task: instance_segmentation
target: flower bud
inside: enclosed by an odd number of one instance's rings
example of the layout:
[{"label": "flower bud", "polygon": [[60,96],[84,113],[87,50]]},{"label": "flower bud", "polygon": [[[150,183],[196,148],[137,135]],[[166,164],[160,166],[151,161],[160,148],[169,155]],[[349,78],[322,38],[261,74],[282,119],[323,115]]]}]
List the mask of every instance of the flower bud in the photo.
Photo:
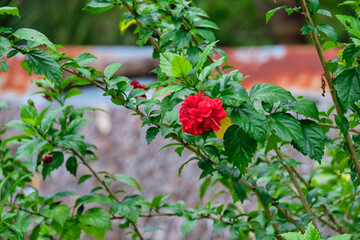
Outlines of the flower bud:
[{"label": "flower bud", "polygon": [[42,156],[42,160],[43,164],[47,164],[52,163],[54,159],[53,157],[54,156],[50,154],[46,154]]}]

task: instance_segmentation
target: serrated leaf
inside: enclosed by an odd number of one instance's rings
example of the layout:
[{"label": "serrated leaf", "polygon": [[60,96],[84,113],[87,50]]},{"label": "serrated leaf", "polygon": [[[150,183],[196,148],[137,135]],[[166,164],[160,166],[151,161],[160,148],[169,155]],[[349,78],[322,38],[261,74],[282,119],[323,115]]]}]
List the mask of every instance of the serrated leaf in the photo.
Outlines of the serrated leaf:
[{"label": "serrated leaf", "polygon": [[228,226],[229,226],[229,224],[224,222],[222,222],[219,220],[215,220],[213,224],[213,232],[215,233],[221,230],[222,230]]},{"label": "serrated leaf", "polygon": [[0,57],[4,55],[11,47],[10,41],[7,38],[0,36]]},{"label": "serrated leaf", "polygon": [[349,124],[348,120],[344,115],[340,114],[336,114],[335,117],[335,121],[337,126],[346,137],[347,133],[347,132],[349,128]]},{"label": "serrated leaf", "polygon": [[360,71],[355,68],[350,68],[352,69],[347,69],[343,71],[336,77],[334,82],[336,86],[336,90],[341,102],[345,112],[349,109],[350,105],[351,105],[356,102],[360,99]]},{"label": "serrated leaf", "polygon": [[160,130],[156,127],[150,127],[146,132],[146,140],[149,145],[156,137]]},{"label": "serrated leaf", "polygon": [[315,228],[311,222],[310,222],[306,229],[306,231],[304,235],[304,240],[320,240],[321,238],[319,233],[316,228]]},{"label": "serrated leaf", "polygon": [[200,69],[201,69],[203,65],[206,61],[209,54],[210,54],[214,47],[217,42],[218,41],[214,42],[206,46],[204,50],[203,50],[201,54],[198,62],[195,68],[195,72],[196,72]]},{"label": "serrated leaf", "polygon": [[185,237],[185,239],[188,234],[189,233],[194,229],[198,221],[197,219],[191,220],[188,219],[184,221],[181,225],[181,231],[184,235]]},{"label": "serrated leaf", "polygon": [[32,107],[27,105],[21,105],[20,110],[20,112],[21,120],[26,123],[31,124],[33,126],[35,126],[38,115],[37,111]]},{"label": "serrated leaf", "polygon": [[53,155],[53,160],[51,163],[43,164],[43,168],[41,173],[42,173],[43,178],[45,181],[46,176],[48,176],[50,172],[58,168],[63,164],[64,160],[64,154],[61,152],[51,152],[52,157]]},{"label": "serrated leaf", "polygon": [[245,88],[242,86],[238,84],[234,85],[232,85],[226,88],[221,94],[221,99],[224,105],[235,107],[238,107],[245,102],[249,102],[251,101]]},{"label": "serrated leaf", "polygon": [[98,60],[96,59],[98,58],[93,55],[89,53],[85,52],[80,54],[76,57],[75,61],[78,63],[79,66],[83,67],[87,64],[96,60]]},{"label": "serrated leaf", "polygon": [[168,76],[169,77],[175,77],[175,76],[172,71],[172,59],[177,55],[169,52],[165,52],[167,53],[161,53],[160,56],[160,68],[161,72]]},{"label": "serrated leaf", "polygon": [[305,35],[315,30],[315,29],[312,25],[308,24],[305,24],[301,29],[302,35]]},{"label": "serrated leaf", "polygon": [[332,17],[332,15],[330,11],[323,9],[317,9],[319,10],[315,13],[330,17],[331,19]]},{"label": "serrated leaf", "polygon": [[310,158],[320,162],[324,153],[325,136],[323,132],[319,126],[314,122],[309,120],[300,120],[303,133],[303,143],[301,147],[301,152],[305,155],[309,155]]},{"label": "serrated leaf", "polygon": [[60,191],[55,193],[54,193],[46,196],[45,199],[46,200],[50,199],[54,198],[53,199],[65,197],[70,196],[79,195],[75,192],[71,191]]},{"label": "serrated leaf", "polygon": [[126,184],[130,186],[136,187],[141,193],[142,191],[142,190],[140,186],[137,181],[133,178],[127,175],[123,174],[116,174],[112,176],[118,181]]},{"label": "serrated leaf", "polygon": [[42,132],[42,133],[47,134],[51,127],[57,115],[59,115],[65,108],[65,106],[49,111],[44,117],[41,121],[41,125],[40,128]]},{"label": "serrated leaf", "polygon": [[43,146],[47,144],[47,141],[42,139],[33,139],[29,141],[19,147],[16,151],[15,158],[18,159],[22,159],[27,158],[31,160],[32,160],[33,155],[39,151]]},{"label": "serrated leaf", "polygon": [[291,143],[292,139],[298,146],[302,146],[302,144],[304,140],[303,131],[300,122],[296,119],[290,115],[285,113],[273,113],[275,114],[271,114],[270,122],[269,122],[271,127],[275,130],[276,135],[286,141],[290,141]]},{"label": "serrated leaf", "polygon": [[186,86],[182,84],[172,84],[159,90],[153,94],[152,99],[153,99],[159,96],[166,94],[177,92],[185,88]]},{"label": "serrated leaf", "polygon": [[111,206],[110,211],[118,214],[133,222],[137,222],[137,220],[140,214],[140,209],[134,205],[128,202],[119,202],[121,203],[116,203]]},{"label": "serrated leaf", "polygon": [[36,74],[41,74],[46,76],[47,78],[52,79],[58,82],[60,82],[61,76],[61,71],[60,67],[52,57],[47,53],[41,50],[35,49],[25,53],[25,58],[28,66],[31,71]]},{"label": "serrated leaf", "polygon": [[264,142],[265,136],[267,129],[267,119],[265,115],[261,113],[260,113],[253,107],[249,104],[244,103],[246,104],[243,104],[239,107],[232,110],[230,114],[231,121],[233,124],[237,124],[239,126],[247,133],[257,141],[260,142]]},{"label": "serrated leaf", "polygon": [[246,132],[236,125],[231,125],[225,133],[224,140],[225,152],[229,159],[228,161],[232,163],[242,171],[244,171],[250,162],[256,150],[257,144],[255,140],[249,136]]},{"label": "serrated leaf", "polygon": [[224,57],[221,57],[221,58],[214,61],[215,62],[211,64],[203,69],[199,75],[199,77],[198,77],[200,81],[204,81],[212,72],[213,71],[219,66],[223,63]]},{"label": "serrated leaf", "polygon": [[91,208],[82,215],[79,218],[80,222],[86,225],[89,225],[102,228],[109,229],[111,228],[111,222],[109,213],[104,210],[100,208]]},{"label": "serrated leaf", "polygon": [[350,66],[351,66],[357,57],[359,56],[360,52],[360,48],[358,47],[354,44],[350,44],[345,47],[342,55],[342,59],[345,60],[346,64]]},{"label": "serrated leaf", "polygon": [[240,201],[243,202],[247,197],[246,193],[246,189],[244,185],[241,183],[237,181],[233,182],[234,189],[237,196]]},{"label": "serrated leaf", "polygon": [[305,116],[305,117],[309,117],[314,119],[319,120],[319,112],[315,103],[315,102],[310,99],[303,98],[299,98],[294,102],[292,102],[281,105],[281,107],[287,110],[291,110],[299,114],[301,114]]},{"label": "serrated leaf", "polygon": [[203,20],[199,20],[193,23],[193,27],[208,28],[218,30],[219,28],[214,22],[207,20],[201,19]]},{"label": "serrated leaf", "polygon": [[330,25],[326,24],[320,24],[316,25],[316,28],[320,31],[322,32],[332,40],[332,41],[337,42],[337,34],[335,30]]},{"label": "serrated leaf", "polygon": [[176,33],[174,41],[174,45],[178,50],[181,49],[185,48],[190,42],[192,37],[191,33],[183,29],[179,29]]},{"label": "serrated leaf", "polygon": [[306,199],[309,204],[311,204],[312,201],[316,195],[319,190],[318,188],[313,188],[315,189],[310,190],[306,196]]},{"label": "serrated leaf", "polygon": [[104,73],[105,77],[108,79],[110,79],[118,70],[122,65],[121,63],[114,63],[110,65],[105,68]]},{"label": "serrated leaf", "polygon": [[78,88],[74,87],[70,89],[65,95],[64,99],[66,99],[82,94],[82,91]]},{"label": "serrated leaf", "polygon": [[271,84],[265,83],[257,83],[255,84],[254,84],[249,93],[250,98],[254,100],[259,100],[268,103],[273,104],[278,102],[282,102],[295,101],[295,98],[292,96],[290,92],[279,86]]},{"label": "serrated leaf", "polygon": [[179,77],[186,78],[187,74],[188,74],[192,67],[191,63],[184,58],[177,55],[175,55],[171,62],[172,73],[174,77]]},{"label": "serrated leaf", "polygon": [[21,28],[17,30],[16,30],[13,35],[17,38],[25,40],[37,42],[37,43],[46,45],[52,49],[56,51],[56,48],[52,42],[43,34],[33,29],[25,28]]},{"label": "serrated leaf", "polygon": [[17,7],[5,6],[4,7],[0,7],[0,15],[2,15],[6,14],[16,16],[20,18],[19,11]]}]

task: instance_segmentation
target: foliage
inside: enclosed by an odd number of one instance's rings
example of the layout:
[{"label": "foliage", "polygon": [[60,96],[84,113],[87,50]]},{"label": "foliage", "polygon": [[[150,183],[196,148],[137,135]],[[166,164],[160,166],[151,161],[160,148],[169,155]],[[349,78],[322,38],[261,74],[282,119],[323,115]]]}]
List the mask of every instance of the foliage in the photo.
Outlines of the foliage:
[{"label": "foliage", "polygon": [[[325,62],[321,48],[338,47],[336,33],[330,25],[313,24],[312,15],[326,13],[316,0],[300,0],[295,7],[285,6],[289,13],[302,11],[308,23],[302,28],[303,34],[309,34],[314,41],[334,105],[326,111],[319,112],[315,103],[309,99],[294,96],[287,90],[271,84],[257,83],[248,91],[240,84],[245,78],[236,70],[225,72],[227,55],[217,48],[213,30],[219,29],[203,10],[186,1],[171,0],[149,1],[91,0],[83,9],[93,13],[102,13],[119,6],[126,10],[121,19],[124,31],[130,21],[136,22],[137,43],[142,46],[148,42],[154,46],[154,58],[160,59],[160,68],[155,70],[159,79],[150,85],[144,86],[114,73],[121,67],[120,63],[110,64],[103,72],[87,65],[97,58],[89,53],[81,53],[75,59],[57,51],[58,45],[54,45],[46,36],[35,30],[24,28],[16,30],[1,27],[0,52],[10,58],[18,54],[24,55],[23,69],[31,74],[41,74],[45,78],[35,83],[42,89],[39,93],[59,107],[48,107],[40,111],[31,100],[20,107],[20,120],[12,120],[0,128],[0,136],[12,129],[21,129],[22,134],[0,139],[1,174],[0,237],[12,239],[24,239],[30,231],[29,239],[78,239],[82,233],[104,240],[106,232],[112,230],[112,221],[122,219],[118,227],[129,230],[132,239],[145,239],[147,231],[140,231],[136,223],[143,217],[166,216],[180,217],[184,219],[180,229],[186,237],[201,219],[212,219],[214,232],[227,228],[232,239],[244,239],[248,237],[260,239],[321,239],[317,228],[319,223],[343,235],[330,238],[335,239],[359,239],[360,207],[359,189],[360,165],[359,161],[360,141],[358,128],[360,115],[359,102],[360,97],[359,64],[360,21],[357,17],[340,15],[336,16],[350,35],[352,43],[342,44],[346,47],[339,52],[339,58]],[[198,205],[194,208],[186,208],[183,201],[173,202],[167,201],[168,196],[159,195],[145,200],[141,187],[134,178],[121,173],[95,172],[90,165],[98,158],[94,152],[97,147],[85,141],[79,130],[91,120],[84,117],[85,112],[93,109],[88,107],[76,109],[66,100],[83,92],[76,86],[88,84],[98,88],[116,104],[132,110],[148,129],[145,137],[149,144],[158,134],[175,142],[165,146],[178,145],[176,152],[180,155],[185,147],[196,155],[183,164],[179,171],[190,161],[198,161],[203,183],[199,191],[201,199],[210,186],[221,185],[223,189],[208,200],[205,206]],[[76,177],[78,164],[83,164],[90,172],[81,176],[77,184],[81,184],[94,177],[100,185],[87,194],[78,196],[73,206],[64,204],[58,199],[78,194],[66,190],[42,197],[35,188],[30,194],[23,191],[29,184],[34,173],[39,172],[45,180],[57,168],[64,167]],[[195,106],[188,107],[186,113],[188,118],[201,122],[197,127],[202,128],[198,136],[186,133],[180,123],[176,105],[184,109],[186,99]],[[296,169],[301,162],[286,155],[290,147],[316,161],[315,169],[310,176],[304,176]],[[128,194],[120,189],[114,192],[110,188],[111,182],[120,182],[133,187],[136,194]],[[244,202],[257,198],[258,209],[250,212],[237,207]],[[222,192],[233,198],[232,205],[213,201]],[[220,107],[227,113],[212,123],[212,112]],[[18,15],[14,8],[0,8],[3,14]],[[0,70],[6,72],[8,65],[5,60],[1,60]],[[159,90],[150,98],[145,94],[152,89]],[[336,129],[336,136],[328,134],[330,128]],[[206,97],[197,101],[196,94]],[[357,2],[344,2],[359,7]],[[215,60],[216,52],[221,56]],[[63,72],[70,73],[65,78]],[[8,107],[3,102],[0,107]],[[14,155],[10,149],[16,148]]]}]

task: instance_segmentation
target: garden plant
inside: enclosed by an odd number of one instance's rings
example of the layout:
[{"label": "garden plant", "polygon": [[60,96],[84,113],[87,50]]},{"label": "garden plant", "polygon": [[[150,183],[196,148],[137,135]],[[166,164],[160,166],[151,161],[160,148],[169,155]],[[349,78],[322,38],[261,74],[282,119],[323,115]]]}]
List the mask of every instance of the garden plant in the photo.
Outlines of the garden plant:
[{"label": "garden plant", "polygon": [[[97,15],[116,7],[121,15],[120,28],[124,30],[134,23],[138,45],[152,44],[154,58],[159,60],[159,68],[154,70],[158,80],[146,86],[116,74],[122,63],[113,63],[101,71],[87,65],[97,58],[89,53],[81,53],[74,59],[59,51],[62,46],[54,44],[43,34],[33,29],[25,28],[13,29],[6,26],[0,26],[0,70],[7,72],[7,59],[19,54],[26,56],[21,67],[30,74],[41,74],[44,78],[33,82],[43,89],[37,93],[42,94],[49,100],[49,106],[40,111],[32,100],[21,106],[19,120],[12,120],[0,128],[0,164],[1,168],[0,199],[0,237],[7,239],[79,239],[82,233],[100,239],[106,238],[106,232],[118,227],[126,230],[132,239],[147,239],[148,232],[156,229],[140,229],[138,223],[143,218],[164,216],[183,219],[180,230],[186,236],[203,218],[212,221],[214,232],[226,229],[232,239],[304,239],[308,240],[325,239],[320,229],[331,230],[330,240],[360,239],[360,133],[359,126],[360,72],[359,68],[360,38],[360,1],[345,1],[338,6],[349,5],[355,10],[353,15],[334,15],[327,10],[319,8],[319,0],[298,0],[292,6],[281,6],[266,13],[267,22],[279,10],[292,14],[303,14],[306,23],[300,31],[314,43],[324,74],[319,77],[319,85],[332,102],[329,109],[320,112],[312,100],[299,96],[295,98],[290,92],[279,86],[266,83],[257,83],[247,90],[241,84],[247,79],[237,70],[228,65],[226,53],[218,48],[214,33],[218,28],[205,12],[190,1],[172,0],[90,0],[83,10]],[[183,163],[179,173],[187,170],[182,168],[191,161],[196,161],[202,172],[199,178],[202,183],[199,193],[201,199],[209,187],[219,185],[223,190],[217,193],[204,205],[198,205],[194,208],[185,208],[184,201],[170,202],[166,193],[146,200],[135,176],[103,171],[97,172],[92,167],[92,161],[104,161],[95,154],[96,146],[88,142],[77,132],[90,121],[83,114],[92,108],[77,108],[67,104],[67,99],[82,93],[78,86],[91,85],[102,90],[105,97],[115,104],[131,110],[147,129],[146,140],[150,144],[158,135],[168,140],[166,147],[176,146],[175,151],[181,156],[184,148],[194,153],[194,157]],[[85,165],[89,172],[73,184],[83,184],[90,178],[96,178],[99,186],[85,195],[79,195],[73,205],[67,205],[59,200],[78,193],[65,190],[41,197],[37,190],[27,195],[23,189],[29,186],[34,173],[40,172],[45,180],[55,169],[65,168],[76,177],[79,164]],[[319,14],[327,16],[330,21],[340,21],[349,35],[349,43],[337,42],[337,34],[330,25],[313,22],[313,17]],[[304,175],[297,168],[302,162],[289,156],[289,150],[296,151],[311,159],[315,166],[312,174]],[[128,194],[118,189],[113,191],[110,185],[118,181],[134,187],[134,193]],[[338,58],[326,61],[322,52],[338,46]],[[0,13],[20,17],[17,7],[2,6]],[[216,201],[217,194],[229,194],[233,200],[232,205]],[[251,201],[258,206],[254,211],[243,210],[238,206],[245,201]],[[151,97],[147,92],[156,89]],[[120,225],[111,222],[121,219]],[[2,101],[0,107],[8,107]]]}]

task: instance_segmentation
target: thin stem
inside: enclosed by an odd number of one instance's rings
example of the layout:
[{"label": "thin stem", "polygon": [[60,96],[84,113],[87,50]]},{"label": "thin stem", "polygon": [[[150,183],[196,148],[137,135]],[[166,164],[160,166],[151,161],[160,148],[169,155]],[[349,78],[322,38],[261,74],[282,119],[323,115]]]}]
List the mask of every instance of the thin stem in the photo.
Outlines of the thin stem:
[{"label": "thin stem", "polygon": [[[302,190],[300,185],[291,168],[287,165],[283,163],[284,168],[286,169],[299,195],[300,200],[304,207],[307,214],[312,215],[313,215],[312,211],[308,202],[307,201],[303,191]],[[283,155],[279,150],[280,149],[275,149],[276,153],[280,160],[283,162],[285,159]],[[314,218],[312,221],[313,225],[317,228],[317,224]]]},{"label": "thin stem", "polygon": [[[311,31],[311,37],[315,45],[319,59],[321,63],[324,73],[324,75],[328,84],[330,91],[331,96],[334,103],[335,108],[338,114],[342,114],[342,111],[339,103],[338,102],[335,88],[333,84],[333,80],[328,69],[326,61],[322,51],[322,47],[320,42],[317,36],[315,31]],[[359,179],[360,179],[360,163],[358,158],[356,152],[355,146],[354,146],[348,131],[347,132],[345,138],[347,145],[349,149],[351,158]],[[307,23],[313,27],[315,27],[307,5],[305,1],[306,0],[300,0],[301,7]]]},{"label": "thin stem", "polygon": [[[326,123],[322,123],[318,122],[316,123],[320,126],[328,127],[336,129],[340,129],[335,125],[330,124]],[[355,129],[348,129],[349,133],[350,132],[356,133],[360,135],[360,131]]]}]

